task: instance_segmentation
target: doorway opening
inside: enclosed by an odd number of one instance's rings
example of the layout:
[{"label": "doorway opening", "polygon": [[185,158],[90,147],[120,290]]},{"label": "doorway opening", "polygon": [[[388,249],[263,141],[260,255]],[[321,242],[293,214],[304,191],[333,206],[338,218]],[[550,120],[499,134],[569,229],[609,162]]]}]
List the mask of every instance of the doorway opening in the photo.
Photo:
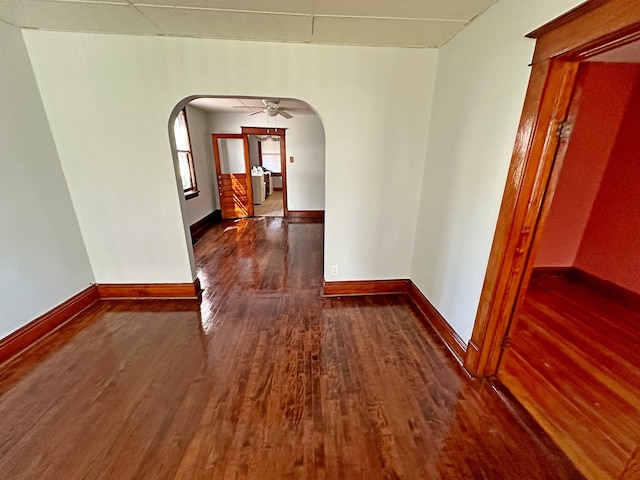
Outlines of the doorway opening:
[{"label": "doorway opening", "polygon": [[[170,134],[177,176],[190,190],[184,190],[183,218],[191,233],[192,241],[196,242],[209,227],[225,218],[230,219],[258,216],[304,217],[323,218],[324,212],[325,137],[322,123],[316,112],[306,103],[300,100],[282,98],[193,96],[184,99],[175,108],[170,121]],[[173,127],[177,114],[188,132],[181,136],[175,133]],[[188,138],[190,151],[183,153],[184,147],[175,143],[182,138]],[[184,168],[187,159],[191,160],[191,168]]]},{"label": "doorway opening", "polygon": [[270,128],[242,127],[243,135],[247,135],[249,146],[249,155],[254,196],[254,215],[269,217],[288,217],[287,198],[286,151],[286,129]]},{"label": "doorway opening", "polygon": [[286,130],[277,128],[242,127],[242,134],[232,134],[212,133],[212,139],[215,167],[217,174],[219,200],[223,219],[231,219],[255,216],[286,217],[288,213],[286,200],[287,196],[286,169]]},{"label": "doorway opening", "polygon": [[565,446],[570,456],[586,476],[593,478],[618,478],[640,441],[640,375],[637,345],[640,341],[640,255],[640,199],[637,188],[640,181],[640,140],[636,130],[640,119],[640,63],[608,63],[592,61],[580,64],[569,110],[570,125],[561,140],[530,253],[531,279],[523,287],[508,332],[510,343],[502,352],[497,377],[546,429],[558,444]]},{"label": "doorway opening", "polygon": [[588,478],[635,478],[640,452],[640,359],[637,348],[640,319],[640,242],[640,203],[636,188],[640,177],[640,142],[635,130],[640,118],[640,11],[628,0],[613,0],[609,2],[589,2],[529,35],[537,40],[531,76],[473,334],[464,364],[474,376],[497,376]]}]

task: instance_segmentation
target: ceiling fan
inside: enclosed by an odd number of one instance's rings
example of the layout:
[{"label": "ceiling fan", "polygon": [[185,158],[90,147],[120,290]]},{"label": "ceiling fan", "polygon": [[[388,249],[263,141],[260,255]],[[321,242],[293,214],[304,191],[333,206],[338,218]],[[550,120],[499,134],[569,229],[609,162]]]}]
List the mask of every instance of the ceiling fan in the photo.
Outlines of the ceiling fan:
[{"label": "ceiling fan", "polygon": [[[264,108],[255,111],[249,114],[250,116],[262,113],[270,117],[274,117],[278,115],[282,116],[288,119],[292,118],[292,115],[287,111],[304,110],[304,109],[297,108],[281,107],[279,106],[280,100],[278,99],[262,99],[262,101]],[[251,108],[260,108],[258,107],[248,107]]]}]

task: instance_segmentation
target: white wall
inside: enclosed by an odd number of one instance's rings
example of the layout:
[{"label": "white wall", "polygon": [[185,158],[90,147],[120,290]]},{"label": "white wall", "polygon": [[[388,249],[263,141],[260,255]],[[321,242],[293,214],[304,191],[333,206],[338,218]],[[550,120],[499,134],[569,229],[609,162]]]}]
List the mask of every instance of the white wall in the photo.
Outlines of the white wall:
[{"label": "white wall", "polygon": [[[325,137],[323,125],[317,115],[299,114],[295,115],[290,119],[272,118],[265,115],[255,115],[250,117],[243,113],[209,113],[209,125],[212,132],[221,133],[241,133],[241,127],[257,127],[286,128],[287,182],[288,206],[289,210],[325,210]],[[263,144],[263,153],[269,151],[271,141]],[[294,156],[294,163],[289,162],[289,156]]]},{"label": "white wall", "polygon": [[[299,98],[311,104],[321,117],[326,133],[325,244],[325,273],[330,264],[340,264],[340,274],[332,280],[406,278],[410,272],[414,236],[437,54],[434,50],[270,43],[115,35],[104,35],[27,30],[23,33],[97,281],[105,283],[132,282],[189,282],[195,275],[189,261],[190,247],[182,218],[184,207],[170,153],[168,118],[176,103],[190,95],[216,95]],[[291,209],[313,209],[317,206],[297,203],[300,192],[291,190]]]},{"label": "white wall", "polygon": [[191,106],[187,105],[186,110],[192,150],[197,185],[199,192],[198,196],[186,200],[186,206],[189,225],[193,224],[218,208],[217,182],[215,182],[211,136],[208,130],[207,119],[207,113]]},{"label": "white wall", "polygon": [[501,0],[440,49],[432,115],[413,261],[411,278],[465,341],[470,338],[484,278],[506,177],[530,71],[529,66],[535,42],[523,36],[582,2],[578,0]]},{"label": "white wall", "polygon": [[0,119],[0,339],[89,286],[94,279],[67,188],[51,133],[22,38],[19,29],[0,22],[0,101],[3,111]]}]

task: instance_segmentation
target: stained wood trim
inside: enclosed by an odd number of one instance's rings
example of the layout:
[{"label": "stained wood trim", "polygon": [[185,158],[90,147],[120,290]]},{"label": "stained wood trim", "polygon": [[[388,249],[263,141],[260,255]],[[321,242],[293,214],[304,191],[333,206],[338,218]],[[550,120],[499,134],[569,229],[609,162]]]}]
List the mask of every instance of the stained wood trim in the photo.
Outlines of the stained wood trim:
[{"label": "stained wood trim", "polygon": [[509,171],[471,341],[475,348],[468,348],[464,366],[476,377],[496,375],[501,356],[502,342],[507,335],[514,313],[522,299],[523,289],[532,271],[530,260],[536,229],[543,225],[539,222],[545,195],[554,193],[549,188],[559,141],[557,133],[568,112],[576,80],[579,61],[592,52],[600,52],[628,42],[632,38],[640,37],[640,3],[635,0],[610,0],[592,5],[553,26],[553,22],[544,30],[532,33],[538,36],[531,73]]},{"label": "stained wood trim", "polygon": [[324,220],[324,210],[289,210],[289,218],[298,218],[315,219],[319,219]]},{"label": "stained wood trim", "polygon": [[85,289],[39,317],[4,338],[0,340],[0,363],[4,362],[30,347],[47,335],[74,317],[87,309],[100,300],[98,291],[95,285],[91,285]]},{"label": "stained wood trim", "polygon": [[535,39],[539,38],[548,33],[570,23],[589,12],[601,6],[609,0],[589,0],[577,6],[553,20],[547,23],[526,35],[526,37]]},{"label": "stained wood trim", "polygon": [[[533,65],[532,72],[504,193],[471,340],[480,350],[470,350],[465,360],[465,367],[475,376],[490,376],[496,374],[501,354],[502,341],[509,327],[512,315],[524,277],[533,237],[545,196],[559,141],[556,134],[566,117],[578,65],[574,62],[547,61]],[[554,93],[542,95],[550,91]]]},{"label": "stained wood trim", "polygon": [[276,135],[281,136],[285,135],[287,128],[277,128],[255,127],[241,127],[242,134],[251,135]]},{"label": "stained wood trim", "polygon": [[617,47],[633,41],[640,22],[640,3],[636,0],[592,0],[568,13],[563,20],[562,16],[529,35],[537,39],[533,63],[547,59],[563,56],[567,59],[585,58]]},{"label": "stained wood trim", "polygon": [[348,296],[357,296],[387,294],[403,294],[407,292],[408,284],[409,280],[403,279],[395,279],[393,280],[378,280],[356,281],[338,281],[330,282],[324,281],[323,286],[323,297]]},{"label": "stained wood trim", "polygon": [[223,180],[220,162],[220,151],[218,143],[218,139],[242,139],[243,143],[245,170],[245,177],[247,196],[247,216],[254,216],[254,210],[252,184],[250,160],[249,155],[249,148],[248,135],[244,134],[232,134],[214,133],[212,136],[212,145],[214,156],[214,163],[218,185],[218,194],[224,218],[224,212],[223,203],[224,205],[222,186]]},{"label": "stained wood trim", "polygon": [[119,299],[198,299],[201,294],[201,289],[199,279],[191,283],[168,283],[146,284],[98,284],[97,288],[100,298],[108,300]]},{"label": "stained wood trim", "polygon": [[280,144],[281,164],[282,189],[283,197],[283,215],[285,218],[289,216],[288,203],[287,171],[286,141],[285,135],[283,131]]},{"label": "stained wood trim", "polygon": [[329,282],[325,281],[323,285],[323,297],[376,295],[387,294],[407,294],[411,302],[417,309],[420,314],[420,320],[433,328],[461,366],[466,355],[467,345],[458,334],[411,280],[403,279],[395,280],[344,281]]},{"label": "stained wood trim", "polygon": [[192,238],[192,242],[194,243],[198,240],[212,227],[216,224],[221,222],[222,220],[221,210],[215,210],[190,226],[190,230]]},{"label": "stained wood trim", "polygon": [[569,281],[575,281],[589,286],[606,296],[613,301],[634,310],[640,311],[640,294],[631,290],[578,268],[572,267],[567,273],[567,277]]},{"label": "stained wood trim", "polygon": [[573,267],[534,267],[532,273],[531,278],[568,278],[571,271]]},{"label": "stained wood trim", "polygon": [[254,207],[253,184],[251,173],[250,155],[249,142],[248,135],[243,134],[244,153],[245,167],[246,172],[247,192],[249,205],[248,206],[248,216],[253,217],[255,213]]},{"label": "stained wood trim", "polygon": [[421,320],[433,328],[438,334],[445,345],[451,352],[460,365],[463,366],[464,359],[467,351],[467,345],[453,328],[440,313],[411,280],[409,280],[407,288],[408,295],[411,301],[421,314]]}]

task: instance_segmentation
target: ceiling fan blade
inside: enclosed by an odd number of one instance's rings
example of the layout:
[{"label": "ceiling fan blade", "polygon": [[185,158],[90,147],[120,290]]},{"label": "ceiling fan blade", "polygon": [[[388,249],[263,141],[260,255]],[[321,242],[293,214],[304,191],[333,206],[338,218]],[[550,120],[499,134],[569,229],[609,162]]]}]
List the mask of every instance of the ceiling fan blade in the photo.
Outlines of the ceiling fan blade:
[{"label": "ceiling fan blade", "polygon": [[285,111],[280,109],[278,109],[277,113],[285,118],[289,119],[292,118],[292,115],[291,115]]},{"label": "ceiling fan blade", "polygon": [[255,115],[263,112],[263,110],[259,110],[255,111],[247,115],[250,116]]}]

